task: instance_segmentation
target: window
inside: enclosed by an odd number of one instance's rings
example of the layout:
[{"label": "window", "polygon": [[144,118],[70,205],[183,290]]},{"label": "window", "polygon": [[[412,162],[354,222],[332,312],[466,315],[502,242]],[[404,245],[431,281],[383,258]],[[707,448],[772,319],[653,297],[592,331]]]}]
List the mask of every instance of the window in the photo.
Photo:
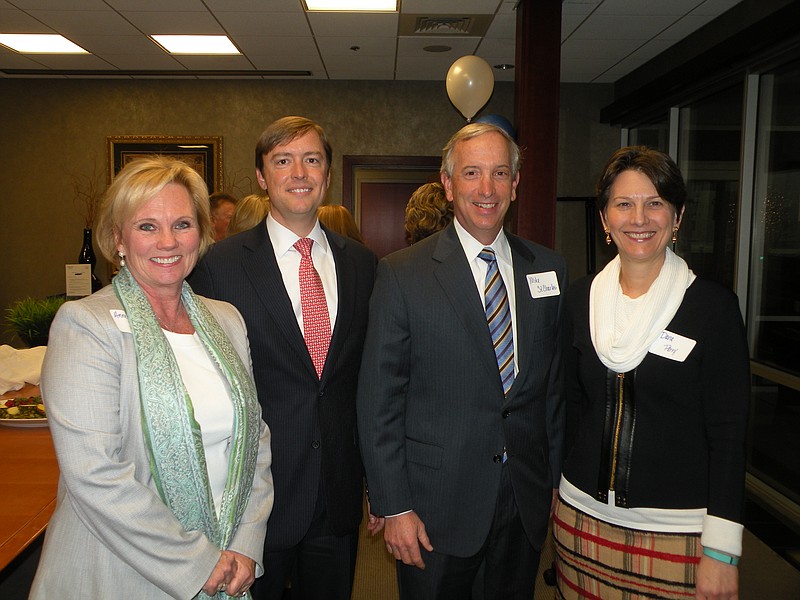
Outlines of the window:
[{"label": "window", "polygon": [[681,108],[678,147],[679,166],[687,183],[688,200],[678,238],[677,252],[686,260],[692,270],[700,276],[716,281],[733,290],[734,285],[735,255],[737,236],[737,213],[739,189],[743,86],[739,84]]}]

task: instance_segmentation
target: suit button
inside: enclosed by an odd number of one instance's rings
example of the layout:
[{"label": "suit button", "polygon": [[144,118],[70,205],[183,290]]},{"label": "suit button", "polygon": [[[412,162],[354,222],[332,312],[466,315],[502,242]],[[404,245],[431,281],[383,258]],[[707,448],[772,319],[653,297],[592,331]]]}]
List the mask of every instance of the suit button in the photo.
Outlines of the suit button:
[{"label": "suit button", "polygon": [[502,414],[502,418],[508,418],[510,415],[510,411],[506,410],[504,410]]},{"label": "suit button", "polygon": [[493,462],[498,463],[502,463],[502,456],[499,454],[498,454],[493,457]]},{"label": "suit button", "polygon": [[312,445],[312,448],[317,449],[321,446],[320,441],[316,440],[314,440],[311,445]]}]

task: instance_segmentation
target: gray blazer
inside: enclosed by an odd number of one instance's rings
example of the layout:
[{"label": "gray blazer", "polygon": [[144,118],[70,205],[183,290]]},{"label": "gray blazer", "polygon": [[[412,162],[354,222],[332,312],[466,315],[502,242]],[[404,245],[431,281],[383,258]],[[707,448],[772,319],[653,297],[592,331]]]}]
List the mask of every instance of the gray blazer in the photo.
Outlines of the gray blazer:
[{"label": "gray blazer", "polygon": [[453,224],[441,232],[381,260],[372,297],[358,391],[358,423],[372,509],[375,514],[393,515],[412,509],[421,517],[435,551],[461,557],[477,554],[489,532],[497,501],[501,471],[500,456],[506,447],[513,488],[525,530],[533,546],[540,548],[545,536],[553,490],[558,486],[562,455],[564,410],[560,398],[560,319],[562,295],[533,298],[525,275],[554,271],[563,292],[566,286],[565,261],[551,250],[508,234],[513,260],[516,299],[517,355],[519,373],[505,398],[482,302]]},{"label": "gray blazer", "polygon": [[[66,303],[58,312],[52,326],[40,383],[60,469],[56,509],[47,529],[44,546],[30,598],[46,600],[79,596],[85,598],[188,599],[197,595],[220,557],[220,550],[200,532],[187,532],[159,497],[152,478],[142,432],[137,371],[131,334],[120,331],[111,315],[111,309],[123,309],[110,286],[87,298]],[[266,524],[273,502],[269,430],[262,420],[258,462],[248,507],[229,548],[254,559],[260,576]],[[238,312],[227,303],[203,299],[224,330],[248,369],[252,373],[245,326]]]}]

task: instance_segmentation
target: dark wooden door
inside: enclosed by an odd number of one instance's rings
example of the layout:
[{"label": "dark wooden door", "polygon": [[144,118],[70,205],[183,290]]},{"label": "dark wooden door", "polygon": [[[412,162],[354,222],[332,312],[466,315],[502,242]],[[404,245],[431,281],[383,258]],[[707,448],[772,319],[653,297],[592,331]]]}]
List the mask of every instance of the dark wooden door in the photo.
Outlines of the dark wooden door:
[{"label": "dark wooden door", "polygon": [[404,229],[405,207],[411,195],[421,184],[416,182],[388,183],[371,183],[363,182],[361,186],[361,231],[366,241],[367,246],[380,258],[394,251],[407,246]]}]

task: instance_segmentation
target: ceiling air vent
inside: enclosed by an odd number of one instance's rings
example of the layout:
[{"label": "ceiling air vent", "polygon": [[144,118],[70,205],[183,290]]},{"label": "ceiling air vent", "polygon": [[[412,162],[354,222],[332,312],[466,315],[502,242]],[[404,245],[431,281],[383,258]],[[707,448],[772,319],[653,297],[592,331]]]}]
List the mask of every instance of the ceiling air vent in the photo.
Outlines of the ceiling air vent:
[{"label": "ceiling air vent", "polygon": [[493,18],[493,15],[474,14],[466,15],[405,14],[401,13],[400,18],[399,35],[410,37],[415,36],[446,37],[450,36],[469,37],[480,37],[484,36]]},{"label": "ceiling air vent", "polygon": [[447,35],[451,34],[458,35],[468,35],[470,31],[471,19],[468,17],[429,17],[425,16],[418,19],[414,34],[426,34]]}]

